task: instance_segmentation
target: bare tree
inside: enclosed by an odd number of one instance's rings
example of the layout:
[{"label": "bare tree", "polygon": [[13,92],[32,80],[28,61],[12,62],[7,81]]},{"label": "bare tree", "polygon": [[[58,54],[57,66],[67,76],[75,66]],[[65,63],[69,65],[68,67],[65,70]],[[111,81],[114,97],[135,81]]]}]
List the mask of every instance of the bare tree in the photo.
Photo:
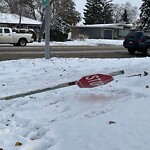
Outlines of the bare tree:
[{"label": "bare tree", "polygon": [[22,17],[23,16],[31,18],[35,18],[35,9],[34,0],[2,0],[2,2],[0,4],[1,7],[4,6],[3,11],[3,12],[7,12],[12,14],[16,14],[20,15],[20,11],[22,13]]},{"label": "bare tree", "polygon": [[134,6],[132,6],[130,2],[127,2],[124,4],[119,5],[121,4],[115,4],[113,7],[114,13],[113,18],[114,16],[114,22],[119,23],[117,22],[122,22],[123,20],[122,15],[123,17],[124,11],[125,9],[126,11],[126,12],[128,15],[128,19],[130,23],[135,22],[133,21],[137,20],[138,12],[138,7]]},{"label": "bare tree", "polygon": [[1,0],[0,5],[0,12],[4,13],[5,11],[5,13],[8,12],[8,6],[7,8],[5,0]]}]

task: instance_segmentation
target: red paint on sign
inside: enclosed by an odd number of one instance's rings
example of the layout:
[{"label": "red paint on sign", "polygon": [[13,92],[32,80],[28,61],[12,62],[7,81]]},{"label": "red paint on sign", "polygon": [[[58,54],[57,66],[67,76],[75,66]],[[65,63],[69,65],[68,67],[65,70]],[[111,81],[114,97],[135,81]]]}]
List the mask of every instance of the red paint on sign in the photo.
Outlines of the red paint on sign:
[{"label": "red paint on sign", "polygon": [[81,88],[91,88],[102,85],[106,84],[112,81],[113,79],[113,77],[109,75],[99,74],[94,74],[96,75],[92,75],[83,77],[78,81],[75,83]]}]

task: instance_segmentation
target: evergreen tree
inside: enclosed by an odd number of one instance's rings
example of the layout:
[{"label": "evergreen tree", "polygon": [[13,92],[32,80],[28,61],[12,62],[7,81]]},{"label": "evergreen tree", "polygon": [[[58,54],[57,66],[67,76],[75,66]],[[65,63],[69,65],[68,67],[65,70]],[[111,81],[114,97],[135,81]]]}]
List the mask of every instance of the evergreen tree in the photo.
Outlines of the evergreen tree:
[{"label": "evergreen tree", "polygon": [[128,14],[126,9],[125,9],[123,14],[122,17],[122,21],[126,23],[129,23]]},{"label": "evergreen tree", "polygon": [[85,23],[83,24],[96,24],[111,23],[113,22],[112,15],[113,17],[113,11],[112,6],[113,6],[112,2],[111,4],[112,0],[87,0],[86,6],[85,4],[86,9],[84,9],[84,19]]},{"label": "evergreen tree", "polygon": [[[69,28],[70,26],[75,25],[81,20],[80,13],[75,10],[75,4],[73,0],[54,0],[51,7],[51,36],[54,36],[50,38],[52,39],[57,40],[57,39],[62,41],[66,39],[66,34],[70,31]],[[63,39],[64,37],[65,39]]]},{"label": "evergreen tree", "polygon": [[69,25],[75,25],[80,21],[81,17],[80,18],[80,13],[75,10],[75,4],[73,0],[61,0],[61,7],[62,9],[60,13],[59,14],[64,22]]},{"label": "evergreen tree", "polygon": [[143,2],[143,3],[140,8],[141,12],[140,14],[141,28],[145,30],[150,30],[150,1],[148,0],[142,0]]},{"label": "evergreen tree", "polygon": [[95,5],[95,0],[87,0],[86,6],[85,4],[86,9],[84,9],[84,19],[85,23],[83,24],[95,24],[102,23],[102,15],[100,15],[102,12],[102,8],[103,10],[101,3],[100,4],[98,0],[97,5]]}]

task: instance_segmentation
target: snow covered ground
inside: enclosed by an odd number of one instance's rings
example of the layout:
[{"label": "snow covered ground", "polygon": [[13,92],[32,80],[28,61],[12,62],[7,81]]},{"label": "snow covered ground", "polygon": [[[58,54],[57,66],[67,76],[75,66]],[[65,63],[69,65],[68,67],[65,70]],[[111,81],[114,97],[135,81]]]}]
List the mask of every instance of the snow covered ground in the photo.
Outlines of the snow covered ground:
[{"label": "snow covered ground", "polygon": [[[82,40],[78,39],[77,40],[64,42],[51,42],[50,44],[51,46],[55,45],[56,46],[61,46],[59,45],[64,46],[75,46],[77,45],[84,46],[91,45],[89,46],[104,45],[114,45],[118,46],[119,44],[119,46],[123,45],[123,40],[114,40],[98,39],[86,39]],[[44,42],[39,42],[41,43],[36,42],[34,43],[28,43],[29,46],[43,46]]]},{"label": "snow covered ground", "polygon": [[[0,102],[0,146],[1,150],[149,150],[150,146],[150,121],[149,117],[150,111],[150,68],[149,66],[150,58],[147,57],[143,58],[117,59],[100,59],[58,58],[51,58],[50,60],[40,59],[27,59],[7,61],[0,62],[0,96],[1,98],[6,96],[41,88],[50,87],[70,81],[79,80],[82,76],[100,73],[107,74],[114,71],[124,70],[126,74],[115,76],[113,81],[105,85],[89,89],[80,88],[76,85],[33,95],[22,97],[7,101],[2,99]],[[103,41],[105,45],[107,43]]]}]

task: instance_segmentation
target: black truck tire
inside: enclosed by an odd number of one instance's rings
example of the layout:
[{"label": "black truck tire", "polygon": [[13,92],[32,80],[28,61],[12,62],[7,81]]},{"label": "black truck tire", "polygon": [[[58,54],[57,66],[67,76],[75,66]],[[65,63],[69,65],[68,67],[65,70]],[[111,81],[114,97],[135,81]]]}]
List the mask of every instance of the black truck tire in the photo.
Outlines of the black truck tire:
[{"label": "black truck tire", "polygon": [[18,45],[21,46],[26,46],[27,42],[27,40],[23,38],[19,40]]}]

